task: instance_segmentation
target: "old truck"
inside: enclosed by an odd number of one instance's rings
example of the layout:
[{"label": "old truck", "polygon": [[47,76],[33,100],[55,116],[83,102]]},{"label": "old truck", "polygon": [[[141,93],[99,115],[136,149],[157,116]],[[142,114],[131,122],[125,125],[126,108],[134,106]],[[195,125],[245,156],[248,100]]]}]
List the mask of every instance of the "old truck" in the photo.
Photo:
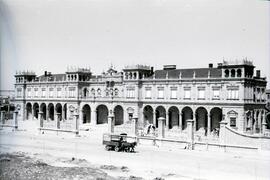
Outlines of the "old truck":
[{"label": "old truck", "polygon": [[108,150],[106,151],[113,150],[117,152],[121,151],[128,152],[134,152],[134,149],[137,144],[134,140],[134,142],[127,142],[127,134],[123,133],[119,135],[115,134],[111,134],[105,133],[107,134],[103,134],[103,145],[105,145],[105,149]]}]

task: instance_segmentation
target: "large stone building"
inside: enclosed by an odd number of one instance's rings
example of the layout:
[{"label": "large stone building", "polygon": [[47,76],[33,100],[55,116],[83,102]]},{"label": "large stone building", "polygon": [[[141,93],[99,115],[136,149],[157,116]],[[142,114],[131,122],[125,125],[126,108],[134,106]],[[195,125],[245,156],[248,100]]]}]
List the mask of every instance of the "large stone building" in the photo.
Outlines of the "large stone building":
[{"label": "large stone building", "polygon": [[163,69],[155,70],[151,67],[142,65],[126,66],[120,73],[112,68],[100,75],[93,75],[89,69],[77,68],[68,68],[66,72],[62,74],[54,74],[47,72],[40,76],[36,76],[33,72],[20,72],[15,75],[16,81],[15,87],[16,91],[16,97],[15,101],[20,107],[19,116],[25,120],[30,119],[38,119],[39,112],[42,112],[44,120],[54,120],[56,117],[56,113],[59,113],[62,120],[68,120],[73,118],[72,114],[77,111],[79,114],[80,124],[86,124],[93,125],[107,123],[108,115],[114,115],[116,125],[126,124],[133,116],[138,116],[139,126],[149,123],[158,126],[157,119],[162,116],[166,118],[166,127],[167,131],[175,129],[179,131],[185,131],[188,119],[195,119],[195,133],[201,133],[205,135],[209,135],[214,131],[219,130],[219,122],[223,120],[227,121],[230,127],[242,133],[261,133],[265,122],[266,86],[266,78],[260,76],[260,72],[258,69],[254,75],[254,67],[251,61],[244,60],[232,62],[226,61],[218,64],[215,68],[212,63],[206,68],[177,69],[175,65],[164,65]]}]

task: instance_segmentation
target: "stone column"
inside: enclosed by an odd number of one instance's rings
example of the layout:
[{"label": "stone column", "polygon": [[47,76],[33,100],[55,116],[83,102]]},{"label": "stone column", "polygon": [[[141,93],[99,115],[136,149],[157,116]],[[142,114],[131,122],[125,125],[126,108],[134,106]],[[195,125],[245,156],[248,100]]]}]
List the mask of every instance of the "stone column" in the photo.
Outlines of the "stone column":
[{"label": "stone column", "polygon": [[34,120],[35,116],[34,115],[34,106],[32,106],[32,110],[31,117],[32,115],[31,119]]},{"label": "stone column", "polygon": [[190,119],[188,120],[187,121],[187,136],[188,146],[187,148],[191,150],[195,149],[194,148],[194,123],[195,121]]},{"label": "stone column", "polygon": [[169,112],[166,112],[166,130],[169,130]]},{"label": "stone column", "polygon": [[156,113],[154,109],[153,112],[153,124],[156,128]]},{"label": "stone column", "polygon": [[226,148],[225,149],[226,142],[226,128],[227,122],[223,121],[221,121],[220,124],[219,140],[221,146],[224,146],[224,151]]},{"label": "stone column", "polygon": [[261,133],[262,129],[262,110],[259,110],[258,124],[259,129],[258,127],[259,130],[259,133]]},{"label": "stone column", "polygon": [[114,133],[114,127],[115,123],[114,120],[114,116],[113,115],[109,115],[108,118],[108,133]]},{"label": "stone column", "polygon": [[138,134],[138,117],[133,117],[132,120],[132,135],[137,136]]},{"label": "stone column", "polygon": [[5,124],[4,113],[4,111],[1,111],[1,123],[4,124]]},{"label": "stone column", "polygon": [[209,112],[208,114],[207,118],[208,116],[207,123],[207,136],[210,136],[211,134],[211,115]]},{"label": "stone column", "polygon": [[[255,130],[254,129],[255,123],[256,125],[256,118],[254,117],[254,113],[256,115],[255,111],[256,110],[252,111],[251,118],[251,133],[254,133]],[[254,120],[254,124],[253,126],[253,122]]]},{"label": "stone column", "polygon": [[249,118],[249,124],[250,132],[253,132],[253,124],[252,126],[253,120],[253,111],[251,111]]},{"label": "stone column", "polygon": [[43,112],[41,111],[39,111],[39,116],[38,117],[40,124],[40,128],[43,128]]},{"label": "stone column", "polygon": [[47,106],[46,113],[46,120],[49,120],[49,108]]},{"label": "stone column", "polygon": [[193,115],[194,124],[193,129],[194,127],[194,132],[196,132],[196,124],[197,126],[196,117],[196,112],[194,112]]},{"label": "stone column", "polygon": [[16,109],[13,114],[13,117],[15,130],[18,129],[18,112]]},{"label": "stone column", "polygon": [[56,129],[60,129],[60,122],[61,114],[60,113],[56,113],[56,121],[55,119],[56,123]]},{"label": "stone column", "polygon": [[91,113],[91,124],[96,125],[97,123],[97,114],[96,110],[92,110]]},{"label": "stone column", "polygon": [[179,113],[179,128],[181,133],[182,131],[182,123],[183,125],[182,120],[182,113]]},{"label": "stone column", "polygon": [[160,138],[164,138],[165,136],[165,118],[163,117],[159,117],[158,120],[158,137]]},{"label": "stone column", "polygon": [[264,136],[266,129],[266,125],[267,125],[266,121],[265,117],[266,119],[265,111],[263,111],[262,118],[262,133]]},{"label": "stone column", "polygon": [[62,105],[62,121],[64,121],[65,117],[64,105],[63,107]]},{"label": "stone column", "polygon": [[243,132],[246,132],[247,122],[247,116],[245,110],[244,112],[244,117],[243,128]]}]

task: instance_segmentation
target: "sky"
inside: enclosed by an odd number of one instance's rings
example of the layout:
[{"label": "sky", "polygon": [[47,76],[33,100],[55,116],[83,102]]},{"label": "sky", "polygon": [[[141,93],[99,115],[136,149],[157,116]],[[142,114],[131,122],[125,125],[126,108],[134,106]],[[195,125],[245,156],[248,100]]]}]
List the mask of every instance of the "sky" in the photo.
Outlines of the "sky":
[{"label": "sky", "polygon": [[67,66],[90,67],[94,74],[100,74],[112,65],[119,71],[126,65],[140,64],[153,66],[157,69],[162,68],[164,64],[175,64],[179,68],[208,67],[209,62],[216,65],[224,60],[231,60],[247,58],[252,61],[256,68],[261,70],[262,75],[270,79],[270,1],[242,0],[225,1],[211,0],[107,0],[0,0],[0,89],[14,89],[14,75],[16,71],[29,70],[35,71],[37,75],[41,75],[45,70],[55,73],[65,73]]}]

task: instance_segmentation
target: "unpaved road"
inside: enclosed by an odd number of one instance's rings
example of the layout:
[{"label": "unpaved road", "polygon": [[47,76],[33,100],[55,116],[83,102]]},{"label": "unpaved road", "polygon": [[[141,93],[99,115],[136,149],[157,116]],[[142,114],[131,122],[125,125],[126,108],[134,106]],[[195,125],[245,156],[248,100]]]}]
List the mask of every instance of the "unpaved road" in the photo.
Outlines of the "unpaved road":
[{"label": "unpaved road", "polygon": [[0,132],[0,147],[2,153],[25,152],[33,156],[36,154],[47,163],[51,165],[59,165],[54,159],[65,158],[69,159],[73,157],[76,159],[84,159],[97,167],[104,165],[112,165],[116,167],[127,167],[129,171],[116,171],[108,169],[103,170],[109,175],[113,177],[128,177],[133,176],[142,177],[145,179],[153,179],[156,177],[161,177],[165,179],[252,179],[270,179],[270,156],[266,153],[228,153],[218,152],[196,151],[189,151],[178,148],[173,148],[157,147],[145,145],[139,145],[136,149],[136,153],[127,153],[121,152],[105,151],[104,147],[101,143],[101,136],[93,134],[80,137],[76,137],[69,135],[62,134],[57,136],[53,133],[49,134],[30,133],[21,131],[16,132],[4,131]]}]

